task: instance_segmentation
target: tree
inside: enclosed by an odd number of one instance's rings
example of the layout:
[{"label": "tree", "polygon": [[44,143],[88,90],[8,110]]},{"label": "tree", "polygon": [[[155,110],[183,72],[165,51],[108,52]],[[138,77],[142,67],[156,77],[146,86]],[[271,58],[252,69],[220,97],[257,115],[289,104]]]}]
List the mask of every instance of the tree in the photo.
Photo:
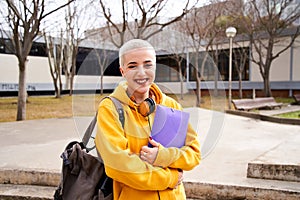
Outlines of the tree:
[{"label": "tree", "polygon": [[[166,27],[176,22],[181,20],[186,14],[190,6],[190,0],[186,0],[181,12],[178,16],[164,20],[159,20],[161,19],[160,15],[165,11],[168,0],[155,0],[151,1],[135,0],[131,1],[121,0],[121,9],[120,13],[122,13],[121,20],[114,19],[115,15],[111,11],[112,9],[107,7],[105,0],[100,0],[100,4],[104,17],[106,20],[107,35],[103,37],[107,37],[110,38],[113,44],[117,47],[121,47],[124,42],[129,39],[133,38],[137,38],[147,40],[153,36],[160,32]],[[197,4],[197,0],[195,4]]]},{"label": "tree", "polygon": [[242,45],[238,47],[240,48],[235,48],[235,51],[233,53],[233,57],[236,58],[240,58],[238,59],[233,59],[234,61],[234,66],[238,73],[239,81],[239,98],[241,99],[243,98],[242,87],[242,77],[245,70],[246,62],[247,62],[249,57],[249,53],[247,48],[244,48],[244,45]]},{"label": "tree", "polygon": [[[242,7],[240,3],[241,2],[236,1],[231,4],[233,8],[238,8],[238,10],[234,10],[234,12],[231,11],[233,10],[229,10],[229,15],[222,16],[218,18],[216,25],[218,27],[220,27],[223,33],[223,38],[225,38],[225,33],[224,35],[226,29],[231,26],[237,28],[239,35],[245,35],[245,27],[244,29],[245,24],[240,22],[245,20],[245,16],[243,16],[244,11],[240,8]],[[233,53],[233,64],[234,70],[235,68],[238,73],[239,81],[239,98],[243,98],[242,91],[242,76],[244,72],[245,68],[247,62],[249,57],[249,54],[246,43],[245,41],[238,40],[240,41],[234,43],[235,47]],[[229,53],[228,51],[224,51],[224,52],[229,58]],[[233,42],[234,42],[234,38],[233,37]]]},{"label": "tree", "polygon": [[77,67],[76,64],[76,60],[80,43],[86,39],[85,30],[89,28],[90,29],[96,25],[97,17],[95,14],[95,3],[94,5],[95,0],[90,0],[86,1],[77,1],[72,4],[68,5],[67,12],[65,17],[66,27],[64,49],[64,56],[63,71],[65,75],[66,81],[66,88],[64,89],[69,89],[69,95],[73,95],[74,82],[74,78],[76,74]]},{"label": "tree", "polygon": [[44,0],[22,0],[16,1],[10,0],[6,0],[7,10],[7,15],[6,20],[10,29],[11,29],[13,33],[12,40],[16,56],[18,60],[19,64],[19,81],[18,101],[17,116],[17,120],[26,120],[26,98],[27,94],[26,85],[26,67],[28,59],[27,59],[34,40],[40,33],[40,27],[41,23],[46,17],[64,7],[69,4],[75,0],[70,0],[66,3],[51,10],[46,13],[45,8],[46,4]]},{"label": "tree", "polygon": [[48,55],[48,64],[49,62],[50,71],[54,86],[55,90],[55,94],[56,98],[60,98],[61,97],[62,87],[62,83],[61,76],[63,60],[64,59],[63,54],[63,50],[64,48],[63,43],[62,30],[61,32],[61,37],[59,38],[60,42],[59,44],[55,44],[52,37],[51,36],[47,36],[47,35],[44,31],[44,35],[46,46],[46,51]]},{"label": "tree", "polygon": [[109,64],[108,61],[108,50],[104,49],[100,49],[102,50],[97,50],[95,51],[97,60],[98,65],[99,63],[100,71],[100,93],[102,96],[103,92],[103,82],[105,67],[106,66]]},{"label": "tree", "polygon": [[178,77],[180,81],[180,99],[183,100],[184,82],[183,69],[185,69],[185,66],[182,66],[184,58],[186,58],[186,53],[187,49],[186,45],[190,42],[187,40],[191,39],[187,35],[182,32],[174,31],[174,29],[176,30],[180,29],[180,23],[173,23],[175,24],[167,29],[169,30],[165,30],[164,33],[160,34],[160,38],[166,43],[166,47],[163,49],[166,51],[170,54],[168,57],[176,62],[178,74]]},{"label": "tree", "polygon": [[[214,1],[215,4],[208,5],[201,8],[196,8],[191,10],[184,21],[183,29],[190,37],[192,42],[189,46],[193,49],[194,55],[194,60],[193,64],[194,66],[193,70],[194,74],[193,74],[196,79],[196,97],[197,95],[196,105],[200,107],[201,101],[201,81],[205,79],[204,74],[204,69],[207,65],[210,57],[209,51],[213,51],[216,45],[216,41],[219,35],[221,29],[215,26],[216,25],[216,21],[221,14],[221,11],[224,10],[224,4],[220,3],[217,3]],[[217,73],[217,66],[218,65],[214,64],[214,72]],[[216,82],[217,80],[217,76],[214,76]],[[217,55],[217,50],[214,54]],[[202,55],[202,60],[199,59]],[[218,62],[215,60],[216,64]],[[214,57],[217,58],[217,56]]]},{"label": "tree", "polygon": [[[300,5],[296,1],[288,0],[251,0],[246,3],[247,19],[242,23],[247,24],[248,32],[253,49],[251,53],[252,62],[258,65],[261,74],[264,82],[264,92],[266,96],[272,96],[270,85],[270,71],[272,66],[272,62],[292,46],[295,40],[300,34],[300,26],[294,28],[293,24],[300,16]],[[285,44],[280,44],[280,38],[284,35],[286,31],[290,31],[290,40],[285,42]],[[281,48],[275,52],[275,48]]]}]

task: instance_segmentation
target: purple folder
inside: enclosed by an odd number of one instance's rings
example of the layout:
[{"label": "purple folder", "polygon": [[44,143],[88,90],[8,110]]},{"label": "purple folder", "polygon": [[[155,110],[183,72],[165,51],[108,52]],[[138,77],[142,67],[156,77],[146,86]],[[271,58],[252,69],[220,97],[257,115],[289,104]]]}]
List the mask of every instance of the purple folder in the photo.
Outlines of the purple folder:
[{"label": "purple folder", "polygon": [[156,141],[163,145],[165,147],[177,147],[179,148],[185,145],[185,142],[187,131],[189,120],[189,113],[178,110],[168,107],[160,105],[157,105],[156,110],[156,112],[153,124],[151,133],[151,137]]}]

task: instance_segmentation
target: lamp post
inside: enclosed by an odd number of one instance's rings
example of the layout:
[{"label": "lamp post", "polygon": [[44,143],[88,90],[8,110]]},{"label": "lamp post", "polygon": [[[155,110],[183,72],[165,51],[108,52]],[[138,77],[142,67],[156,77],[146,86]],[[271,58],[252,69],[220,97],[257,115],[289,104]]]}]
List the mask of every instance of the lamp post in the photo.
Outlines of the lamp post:
[{"label": "lamp post", "polygon": [[232,83],[231,84],[232,78],[232,42],[233,36],[234,38],[237,32],[236,28],[232,27],[228,27],[226,30],[226,36],[229,38],[230,42],[230,48],[229,46],[230,51],[229,60],[229,69],[228,86],[229,93],[228,96],[228,107],[230,111],[231,109],[231,105],[232,93],[231,89]]}]

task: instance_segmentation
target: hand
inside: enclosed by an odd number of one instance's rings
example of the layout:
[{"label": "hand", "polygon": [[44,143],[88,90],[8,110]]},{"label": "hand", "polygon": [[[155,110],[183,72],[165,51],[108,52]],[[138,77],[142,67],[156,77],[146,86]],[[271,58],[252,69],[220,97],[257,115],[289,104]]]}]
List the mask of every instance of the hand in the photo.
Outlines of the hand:
[{"label": "hand", "polygon": [[149,143],[154,147],[143,146],[140,152],[140,158],[144,161],[150,163],[148,164],[153,164],[157,156],[158,152],[158,148],[160,144],[156,142],[150,137],[149,138]]},{"label": "hand", "polygon": [[183,171],[179,169],[178,170],[178,181],[175,187],[176,188],[182,183],[183,179]]}]

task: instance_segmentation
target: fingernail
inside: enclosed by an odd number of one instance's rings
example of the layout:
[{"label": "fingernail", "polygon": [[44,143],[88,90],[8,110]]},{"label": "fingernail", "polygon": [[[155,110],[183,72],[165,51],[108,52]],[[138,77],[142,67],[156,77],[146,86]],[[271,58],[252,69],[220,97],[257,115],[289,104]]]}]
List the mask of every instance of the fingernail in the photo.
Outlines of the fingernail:
[{"label": "fingernail", "polygon": [[149,139],[152,140],[152,138],[153,137],[149,136]]}]

